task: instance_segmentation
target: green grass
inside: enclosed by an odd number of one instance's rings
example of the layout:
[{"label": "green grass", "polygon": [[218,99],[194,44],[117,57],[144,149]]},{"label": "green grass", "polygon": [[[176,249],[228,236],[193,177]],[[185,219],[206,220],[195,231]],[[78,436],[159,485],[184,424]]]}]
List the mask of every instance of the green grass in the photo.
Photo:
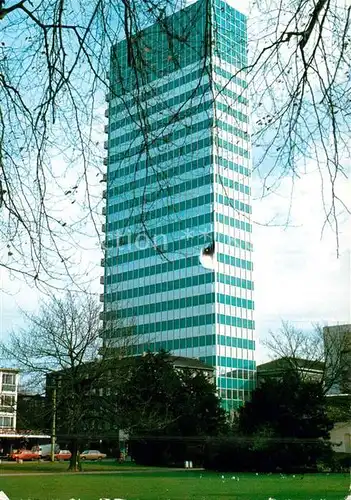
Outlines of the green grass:
[{"label": "green grass", "polygon": [[325,474],[283,477],[276,475],[234,474],[241,480],[232,479],[232,474],[224,474],[224,481],[221,474],[204,473],[192,471],[176,472],[141,472],[135,470],[118,474],[78,475],[55,475],[0,477],[0,487],[9,496],[10,500],[67,500],[71,499],[90,500],[98,500],[102,498],[134,500],[265,500],[272,498],[279,500],[342,500],[348,494],[349,486],[349,474]]},{"label": "green grass", "polygon": [[[21,464],[10,461],[4,461],[0,466],[0,475],[8,473],[16,473],[21,474],[38,472],[43,473],[66,473],[70,462],[56,462],[52,463],[48,461],[41,461],[43,462],[33,461],[24,462]],[[134,469],[142,470],[147,468],[139,466],[133,463],[128,463],[120,464],[115,460],[105,460],[101,462],[82,462],[83,471],[91,472],[94,471],[114,471]]]}]

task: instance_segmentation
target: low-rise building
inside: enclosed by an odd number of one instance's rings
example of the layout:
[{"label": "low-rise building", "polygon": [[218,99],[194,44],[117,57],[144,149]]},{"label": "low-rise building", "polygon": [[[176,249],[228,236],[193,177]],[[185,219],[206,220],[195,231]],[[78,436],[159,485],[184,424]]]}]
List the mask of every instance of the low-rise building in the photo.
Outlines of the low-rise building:
[{"label": "low-rise building", "polygon": [[14,431],[16,428],[17,400],[19,377],[19,370],[7,368],[0,368],[0,433],[3,433],[7,431]]},{"label": "low-rise building", "polygon": [[334,421],[334,425],[330,432],[330,438],[335,452],[346,453],[351,453],[351,394],[327,394],[327,405],[329,417]]},{"label": "low-rise building", "polygon": [[351,454],[351,422],[338,422],[334,424],[333,428],[330,432],[330,440],[332,444],[333,450],[338,453],[347,453]]},{"label": "low-rise building", "polygon": [[170,356],[170,360],[174,368],[178,371],[186,371],[191,372],[195,375],[198,373],[202,373],[207,379],[215,383],[215,370],[213,366],[205,363],[197,358],[192,358],[180,356]]},{"label": "low-rise building", "polygon": [[257,384],[260,385],[268,379],[271,378],[279,379],[283,377],[283,375],[290,372],[299,374],[303,380],[316,381],[320,381],[323,379],[325,366],[323,362],[300,358],[286,357],[283,357],[261,364],[257,366]]},{"label": "low-rise building", "polygon": [[29,429],[36,433],[41,432],[47,433],[51,426],[52,417],[49,413],[47,407],[47,400],[44,395],[28,392],[28,391],[19,389],[17,399],[17,429]]},{"label": "low-rise building", "polygon": [[0,444],[1,456],[6,455],[14,448],[30,447],[43,441],[47,442],[50,438],[49,434],[44,434],[38,430],[38,426],[33,424],[31,427],[25,426],[18,417],[18,411],[20,402],[19,393],[19,387],[20,375],[18,369],[6,368],[0,368]]},{"label": "low-rise building", "polygon": [[[114,360],[113,366],[105,370],[99,371],[99,361],[82,363],[74,374],[70,369],[48,373],[46,379],[46,393],[47,407],[56,417],[56,435],[58,439],[69,442],[72,435],[76,436],[88,447],[98,447],[107,450],[116,445],[124,447],[127,439],[126,434],[120,427],[117,411],[113,411],[113,401],[114,393],[118,392],[117,372],[122,369],[124,375],[128,377],[128,370],[134,362],[138,362],[138,358],[142,358],[143,354],[136,356],[122,357]],[[215,385],[215,371],[213,366],[206,364],[198,359],[179,356],[169,356],[169,361],[177,372],[185,372],[194,376],[200,372]],[[79,389],[76,394],[69,394],[70,383]],[[69,404],[72,397],[74,398],[73,404]],[[77,429],[72,430],[72,426],[77,426]]]},{"label": "low-rise building", "polygon": [[332,380],[330,394],[351,394],[351,324],[340,325],[328,326],[323,329],[327,376]]}]

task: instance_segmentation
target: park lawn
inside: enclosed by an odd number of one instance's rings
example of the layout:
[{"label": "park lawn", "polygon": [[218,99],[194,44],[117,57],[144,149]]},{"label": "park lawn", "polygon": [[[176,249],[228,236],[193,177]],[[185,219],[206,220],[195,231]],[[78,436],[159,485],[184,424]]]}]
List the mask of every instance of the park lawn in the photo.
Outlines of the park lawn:
[{"label": "park lawn", "polygon": [[196,471],[170,472],[140,472],[136,471],[117,474],[59,474],[55,475],[0,477],[0,487],[8,496],[12,500],[68,500],[73,499],[87,500],[112,499],[141,500],[265,500],[272,498],[278,500],[343,500],[349,491],[349,474],[323,474],[299,476],[294,476],[242,474],[235,475],[240,480],[232,479],[233,474],[224,474],[224,480],[221,474],[194,472]]},{"label": "park lawn", "polygon": [[[22,474],[39,472],[42,473],[64,473],[68,471],[69,461],[62,462],[34,461],[23,462],[22,464],[10,461],[3,461],[0,465],[0,475],[10,473]],[[105,460],[100,462],[94,461],[82,462],[83,471],[89,472],[96,471],[102,471],[139,470],[150,469],[148,468],[131,463],[120,464],[115,460]]]}]

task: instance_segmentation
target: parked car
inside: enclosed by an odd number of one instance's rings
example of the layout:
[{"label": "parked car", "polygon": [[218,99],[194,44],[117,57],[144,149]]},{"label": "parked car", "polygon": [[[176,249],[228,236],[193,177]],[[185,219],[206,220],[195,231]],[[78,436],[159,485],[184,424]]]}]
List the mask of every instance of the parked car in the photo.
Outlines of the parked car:
[{"label": "parked car", "polygon": [[100,460],[104,458],[106,458],[106,454],[99,452],[101,451],[95,450],[84,450],[80,455],[80,459],[83,460]]},{"label": "parked car", "polygon": [[23,450],[19,450],[13,451],[10,455],[10,460],[14,460],[17,461],[21,460],[26,461],[35,460],[39,460],[40,457],[38,453],[31,450],[21,449]]},{"label": "parked car", "polygon": [[55,460],[61,460],[65,461],[66,460],[70,460],[72,454],[71,453],[69,450],[60,450],[59,453],[55,453]]},{"label": "parked car", "polygon": [[[42,444],[44,445],[40,445],[34,446],[32,448],[32,452],[37,452],[40,456],[40,457],[44,459],[46,458],[50,458],[51,454],[51,449],[52,445],[50,444]],[[55,444],[54,450],[54,454],[59,453],[60,449],[59,445]]]}]

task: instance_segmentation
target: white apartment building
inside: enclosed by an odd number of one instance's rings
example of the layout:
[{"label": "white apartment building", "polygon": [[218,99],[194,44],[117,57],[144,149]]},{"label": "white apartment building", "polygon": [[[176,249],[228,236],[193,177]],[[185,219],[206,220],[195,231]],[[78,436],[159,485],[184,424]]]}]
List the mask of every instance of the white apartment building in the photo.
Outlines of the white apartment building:
[{"label": "white apartment building", "polygon": [[0,434],[1,434],[7,431],[12,431],[16,429],[16,419],[17,399],[19,380],[19,371],[15,369],[0,368]]}]

